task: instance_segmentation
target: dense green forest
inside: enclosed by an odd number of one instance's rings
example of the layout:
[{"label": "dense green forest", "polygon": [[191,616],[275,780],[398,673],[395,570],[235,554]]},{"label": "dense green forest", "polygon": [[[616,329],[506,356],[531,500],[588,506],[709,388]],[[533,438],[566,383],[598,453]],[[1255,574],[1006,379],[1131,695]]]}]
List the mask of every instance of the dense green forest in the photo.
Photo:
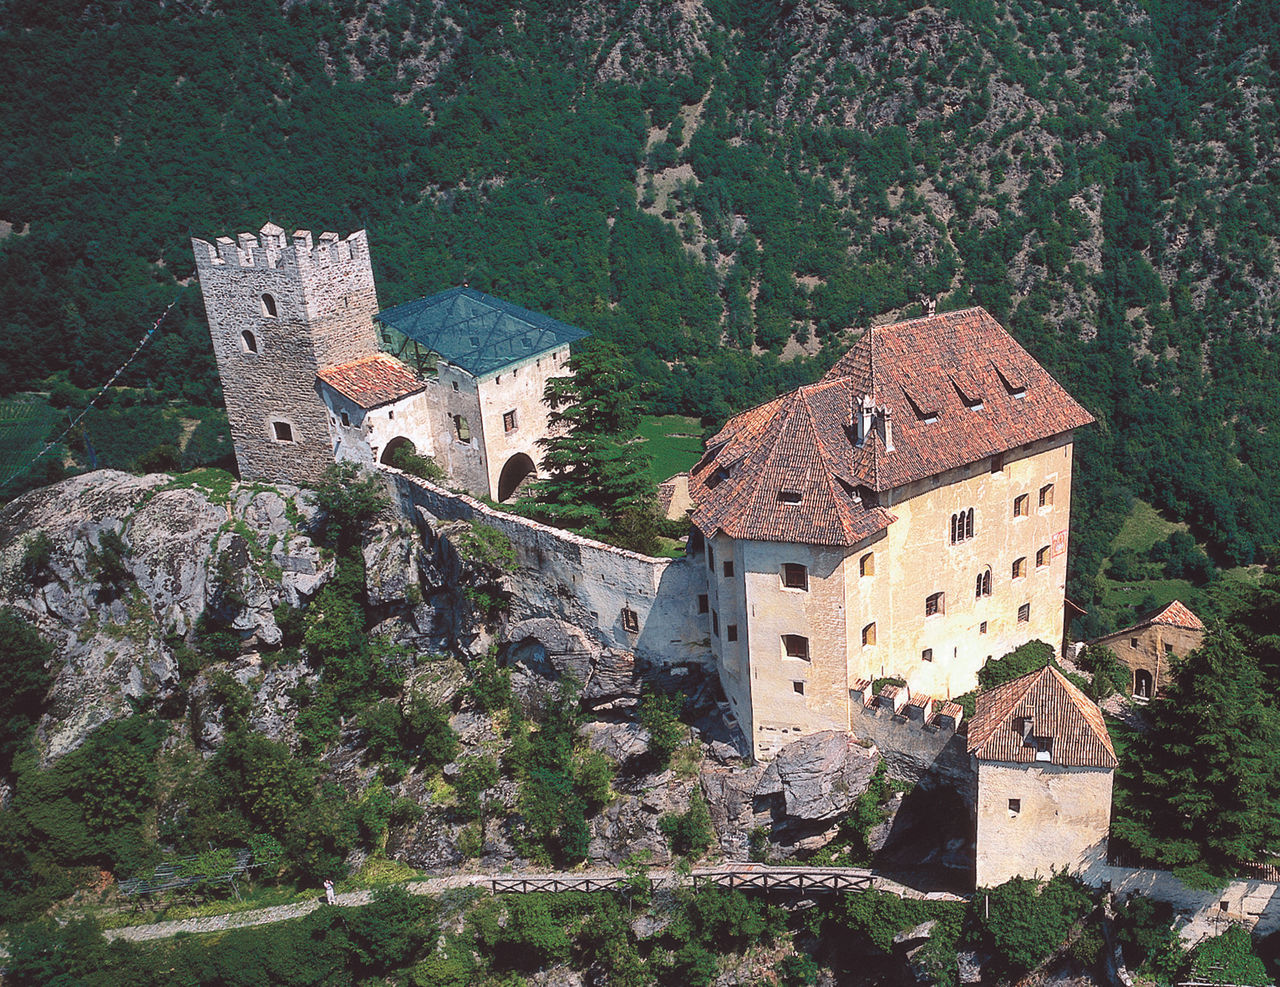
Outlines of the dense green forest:
[{"label": "dense green forest", "polygon": [[[984,304],[1099,417],[1079,439],[1070,595],[1091,609],[1090,630],[1114,625],[1134,608],[1106,598],[1100,570],[1135,494],[1184,522],[1222,568],[1264,561],[1280,539],[1280,376],[1276,350],[1275,232],[1280,216],[1275,17],[1262,0],[1222,7],[1197,0],[1071,4],[878,1],[816,5],[719,0],[676,6],[631,0],[612,5],[323,1],[169,4],[9,1],[2,8],[0,87],[17,97],[0,102],[0,395],[51,389],[72,410],[122,362],[160,311],[185,284],[175,313],[121,380],[129,388],[68,438],[69,464],[187,466],[226,458],[218,388],[188,241],[263,224],[370,231],[381,302],[387,305],[464,281],[587,328],[624,352],[649,412],[699,415],[708,423],[822,372],[867,323],[915,313],[920,296],[939,296],[942,308]],[[42,437],[66,422],[61,412],[24,418]],[[24,482],[57,476],[57,455]]]}]

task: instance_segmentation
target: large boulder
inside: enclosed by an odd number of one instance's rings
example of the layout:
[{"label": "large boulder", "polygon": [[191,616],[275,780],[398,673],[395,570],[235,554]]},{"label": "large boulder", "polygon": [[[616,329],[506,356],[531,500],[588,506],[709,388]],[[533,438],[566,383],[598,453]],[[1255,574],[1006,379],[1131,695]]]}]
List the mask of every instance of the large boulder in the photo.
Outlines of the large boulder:
[{"label": "large boulder", "polygon": [[550,683],[568,679],[578,683],[582,688],[581,698],[588,705],[597,709],[619,705],[633,705],[639,697],[641,684],[633,654],[604,647],[574,624],[551,618],[533,618],[510,625],[506,633],[506,661],[513,670],[513,687],[522,700],[546,694]]},{"label": "large boulder", "polygon": [[864,747],[851,735],[843,731],[822,731],[802,738],[782,748],[760,778],[756,790],[757,795],[782,794],[785,814],[793,819],[812,821],[830,820],[849,810],[860,795],[866,791],[880,761],[876,747]]}]

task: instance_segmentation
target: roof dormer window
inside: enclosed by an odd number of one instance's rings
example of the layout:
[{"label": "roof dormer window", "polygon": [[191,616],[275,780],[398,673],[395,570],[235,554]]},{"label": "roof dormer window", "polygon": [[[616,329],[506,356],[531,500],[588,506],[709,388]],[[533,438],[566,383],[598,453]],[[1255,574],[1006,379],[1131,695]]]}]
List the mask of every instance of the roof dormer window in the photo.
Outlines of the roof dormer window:
[{"label": "roof dormer window", "polygon": [[779,491],[778,495],[778,499],[780,503],[791,505],[799,505],[802,501],[802,494],[798,491],[784,489]]},{"label": "roof dormer window", "polygon": [[1035,761],[1050,761],[1052,758],[1052,749],[1053,737],[1030,736],[1027,743],[1035,749]]}]

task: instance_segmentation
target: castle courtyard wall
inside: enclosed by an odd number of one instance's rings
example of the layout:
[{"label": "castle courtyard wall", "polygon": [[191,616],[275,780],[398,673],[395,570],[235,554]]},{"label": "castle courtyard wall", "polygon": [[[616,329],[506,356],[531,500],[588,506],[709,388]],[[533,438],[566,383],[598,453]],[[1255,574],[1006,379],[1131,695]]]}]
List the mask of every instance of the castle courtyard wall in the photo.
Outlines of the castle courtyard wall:
[{"label": "castle courtyard wall", "polygon": [[[395,499],[405,517],[417,517],[419,512],[436,521],[474,521],[491,526],[507,536],[516,552],[518,568],[511,578],[517,619],[542,616],[565,620],[594,633],[604,645],[634,653],[637,658],[655,666],[705,664],[711,660],[708,638],[691,604],[704,589],[705,580],[695,564],[686,559],[659,559],[634,553],[494,509],[469,496],[448,491],[433,484],[384,466]],[[635,614],[636,630],[626,628],[623,609]]]}]

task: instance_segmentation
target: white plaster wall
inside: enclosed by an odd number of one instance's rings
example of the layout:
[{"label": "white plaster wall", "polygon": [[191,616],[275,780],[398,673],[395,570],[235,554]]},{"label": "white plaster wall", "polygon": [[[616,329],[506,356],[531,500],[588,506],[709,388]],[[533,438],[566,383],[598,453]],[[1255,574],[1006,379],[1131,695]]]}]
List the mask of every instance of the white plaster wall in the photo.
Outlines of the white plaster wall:
[{"label": "white plaster wall", "polygon": [[[767,758],[798,735],[829,729],[849,729],[849,707],[846,651],[848,638],[861,632],[845,626],[845,586],[848,557],[843,549],[752,541],[734,542],[722,539],[734,548],[736,580],[722,579],[721,606],[724,613],[734,615],[739,624],[739,639],[746,642],[751,654],[749,681],[754,725],[752,740],[757,758]],[[808,573],[808,590],[788,589],[781,584],[783,563],[804,564]],[[809,637],[809,661],[785,656],[782,640],[784,633]],[[795,682],[803,683],[804,695],[795,693]]]},{"label": "white plaster wall", "polygon": [[[860,657],[850,640],[850,664],[859,676],[902,675],[913,693],[947,698],[976,688],[978,671],[989,657],[997,658],[1029,640],[1041,639],[1058,650],[1062,639],[1072,458],[1071,436],[1062,436],[1006,456],[1003,469],[993,473],[988,460],[894,492],[883,503],[898,518],[887,530],[883,549],[877,556],[876,592],[850,608],[850,633],[874,618],[882,632],[876,655]],[[975,511],[974,537],[953,546],[950,542],[950,516],[971,508]],[[975,595],[975,576],[989,565],[992,575],[992,595],[978,600]],[[945,594],[945,613],[925,617],[926,598],[937,591]],[[1054,504],[1043,509],[1037,507],[1039,488],[1048,482],[1054,485]],[[1021,493],[1029,496],[1030,516],[1013,517],[1014,498]],[[1028,575],[1012,579],[1012,562],[1025,556]],[[1036,551],[1043,546],[1050,546],[1049,565],[1036,569]],[[1030,603],[1030,621],[1017,622],[1018,607]],[[932,650],[932,661],[923,661],[924,650]],[[1053,550],[1055,535],[1059,535],[1057,555]]]},{"label": "white plaster wall", "polygon": [[[328,410],[333,441],[333,458],[338,461],[352,461],[367,465],[375,465],[390,442],[399,437],[408,438],[413,444],[418,454],[435,457],[433,428],[438,408],[429,389],[367,411],[321,383],[321,393]],[[345,411],[349,425],[342,425],[342,415]]]},{"label": "white plaster wall", "polygon": [[1177,913],[1175,926],[1186,944],[1223,932],[1229,923],[1243,924],[1259,936],[1265,936],[1280,930],[1280,883],[1247,879],[1230,880],[1224,887],[1209,889],[1190,888],[1168,871],[1117,867],[1099,861],[1081,875],[1084,882],[1094,887],[1110,886],[1118,901],[1137,893],[1170,904]]},{"label": "white plaster wall", "polygon": [[[979,761],[977,767],[976,849],[976,886],[995,887],[1014,877],[1049,878],[1056,871],[1082,872],[1105,861],[1110,819],[1113,773],[1111,769],[1059,766],[1046,763],[1022,764]],[[1020,799],[1021,809],[1015,816],[1007,806],[1010,799]]]},{"label": "white plaster wall", "polygon": [[[550,410],[543,400],[547,381],[552,377],[569,375],[568,367],[569,349],[567,345],[552,352],[538,355],[504,368],[501,372],[477,379],[479,411],[483,424],[485,466],[490,498],[498,499],[500,474],[508,461],[517,454],[526,454],[540,470],[543,451],[537,442],[549,434],[548,418]],[[510,431],[505,430],[503,416],[510,411],[516,412],[516,428]]]}]

